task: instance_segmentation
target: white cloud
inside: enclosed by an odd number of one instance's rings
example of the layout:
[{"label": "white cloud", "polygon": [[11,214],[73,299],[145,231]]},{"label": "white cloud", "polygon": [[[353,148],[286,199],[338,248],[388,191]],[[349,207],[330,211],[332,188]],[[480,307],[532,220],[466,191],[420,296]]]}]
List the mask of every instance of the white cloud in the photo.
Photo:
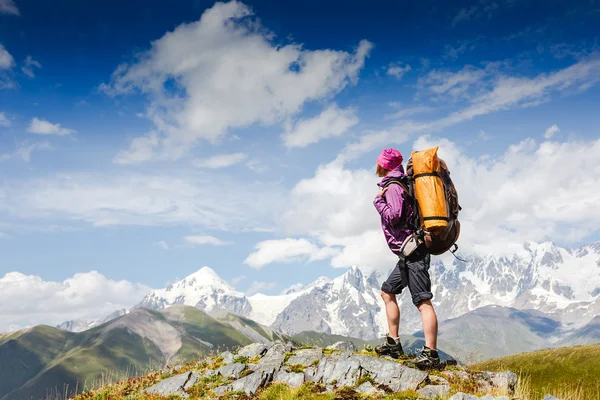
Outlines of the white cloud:
[{"label": "white cloud", "polygon": [[[409,137],[428,132],[436,132],[453,125],[492,113],[517,107],[528,107],[548,101],[552,95],[580,93],[589,89],[600,82],[600,54],[595,54],[568,67],[551,73],[543,73],[531,78],[524,77],[518,78],[506,76],[499,73],[498,63],[489,63],[483,73],[468,67],[456,73],[436,73],[425,78],[421,82],[430,85],[429,90],[446,96],[446,101],[458,97],[467,101],[466,106],[440,119],[424,122],[403,121],[392,127],[381,131],[367,132],[355,142],[348,143],[336,159],[340,162],[347,162],[384,145],[404,143]],[[479,76],[485,82],[477,81],[473,76]]]},{"label": "white cloud", "polygon": [[[600,204],[600,192],[596,189],[600,183],[600,139],[584,141],[548,142],[537,143],[532,139],[527,139],[510,147],[500,156],[486,155],[472,158],[454,143],[446,139],[423,136],[414,141],[411,151],[440,145],[439,154],[449,165],[463,211],[460,216],[461,224],[460,251],[467,253],[510,253],[522,249],[522,242],[551,240],[568,244],[572,241],[585,239],[597,231],[600,224],[600,210],[593,205]],[[338,161],[318,167],[313,178],[301,180],[293,189],[290,209],[284,215],[285,235],[304,236],[311,239],[288,239],[264,243],[251,261],[259,267],[270,262],[307,258],[321,253],[321,249],[342,248],[329,256],[333,267],[347,267],[354,265],[387,271],[394,266],[395,256],[389,251],[380,226],[379,217],[372,203],[377,191],[377,180],[372,171],[347,169]]]},{"label": "white cloud", "polygon": [[259,269],[268,264],[280,262],[281,263],[286,263],[303,260],[314,261],[325,259],[337,254],[337,250],[330,248],[321,248],[305,239],[301,239],[285,238],[287,239],[271,240],[262,241],[255,246],[256,250],[247,257],[244,262],[252,268]]},{"label": "white cloud", "polygon": [[332,104],[325,109],[318,115],[312,118],[299,120],[292,125],[292,123],[286,124],[286,132],[281,135],[284,143],[287,148],[299,147],[302,148],[328,138],[340,136],[353,126],[357,124],[359,121],[355,114],[356,110],[351,108],[343,109],[339,108],[336,104]]},{"label": "white cloud", "polygon": [[[50,221],[67,228],[73,224],[82,222],[96,226],[117,225],[144,226],[160,226],[177,225],[238,232],[272,230],[285,202],[282,186],[276,182],[254,182],[235,176],[228,176],[214,172],[206,173],[184,169],[158,175],[109,171],[98,173],[81,173],[48,175],[41,179],[6,179],[0,189],[0,212],[8,213],[13,217],[37,222]],[[222,180],[227,180],[230,184],[222,185]]]},{"label": "white cloud", "polygon": [[[431,107],[425,106],[418,106],[414,107],[403,108],[393,114],[389,114],[385,115],[385,119],[399,119],[407,117],[418,114],[427,113],[435,110]],[[397,108],[400,108],[400,105],[392,105]]]},{"label": "white cloud", "polygon": [[17,16],[21,14],[20,13],[18,9],[13,0],[0,0],[0,14],[4,14],[15,15]]},{"label": "white cloud", "polygon": [[242,275],[232,278],[231,281],[232,285],[235,286],[248,277]]},{"label": "white cloud", "polygon": [[95,271],[79,273],[61,282],[57,281],[45,281],[40,276],[26,275],[16,272],[10,272],[0,279],[0,331],[5,331],[12,325],[24,327],[28,325],[46,324],[55,325],[67,320],[94,320],[104,317],[118,309],[129,308],[139,302],[151,289],[144,285],[132,283],[124,280],[116,281],[110,279]]},{"label": "white cloud", "polygon": [[36,142],[29,144],[22,144],[17,150],[15,154],[22,158],[25,162],[29,162],[31,158],[31,155],[34,150],[43,150],[52,149],[52,146],[48,142],[44,141],[45,142]]},{"label": "white cloud", "polygon": [[559,127],[555,124],[554,124],[545,131],[544,136],[546,139],[550,139],[551,138],[557,133],[560,131]]},{"label": "white cloud", "polygon": [[399,63],[392,63],[388,66],[387,73],[389,75],[395,77],[395,78],[400,80],[406,73],[412,70],[411,66],[407,64],[407,65],[403,66]]},{"label": "white cloud", "polygon": [[180,25],[151,44],[151,49],[140,55],[133,64],[122,64],[114,72],[109,84],[103,84],[100,89],[111,95],[128,94],[138,90],[149,97],[150,103],[146,115],[155,125],[161,141],[151,146],[158,152],[151,157],[177,158],[200,139],[216,143],[231,129],[248,127],[253,124],[271,125],[283,121],[299,112],[306,102],[327,98],[341,91],[349,84],[355,84],[372,45],[366,41],[361,41],[354,54],[329,49],[317,50],[305,50],[299,44],[278,45],[273,42],[273,34],[265,30],[257,20],[251,19],[252,11],[243,3],[233,1],[226,3],[217,3],[203,13],[199,21]]},{"label": "white cloud", "polygon": [[186,243],[197,245],[209,245],[218,246],[229,245],[233,243],[229,241],[224,241],[215,237],[211,236],[186,236],[184,239]]},{"label": "white cloud", "polygon": [[3,112],[0,112],[0,127],[9,127],[11,124],[10,120],[8,120]]},{"label": "white cloud", "polygon": [[251,296],[258,293],[259,293],[263,291],[272,289],[276,287],[277,287],[277,283],[273,282],[264,282],[254,281],[246,291],[244,295]]},{"label": "white cloud", "polygon": [[462,8],[452,20],[452,25],[453,27],[462,22],[474,19],[485,19],[489,20],[494,11],[498,10],[501,7],[511,7],[516,2],[513,0],[509,0],[498,2],[495,0],[480,0],[469,7]]},{"label": "white cloud", "polygon": [[260,173],[267,171],[268,167],[265,163],[257,159],[252,159],[247,162],[246,165],[250,170]]},{"label": "white cloud", "polygon": [[223,168],[231,166],[240,163],[246,159],[247,155],[244,153],[234,153],[228,154],[216,155],[203,160],[197,159],[193,161],[193,165],[200,168],[208,168],[212,169]]},{"label": "white cloud", "polygon": [[166,250],[170,249],[169,248],[169,246],[167,242],[163,240],[162,240],[158,242],[154,244],[154,245],[162,248]]},{"label": "white cloud", "polygon": [[150,160],[153,156],[153,150],[159,143],[158,135],[154,132],[151,132],[144,136],[136,138],[132,140],[129,150],[122,150],[113,158],[113,162],[117,164],[135,164]]},{"label": "white cloud", "polygon": [[44,120],[34,117],[31,122],[29,127],[27,131],[31,133],[38,134],[61,135],[68,135],[76,132],[75,130],[64,128],[62,128],[60,124],[53,124],[46,120]]},{"label": "white cloud", "polygon": [[25,65],[21,67],[21,69],[25,75],[26,74],[29,78],[34,78],[35,76],[34,72],[33,71],[33,67],[41,68],[42,67],[40,63],[32,58],[29,54],[25,61]]},{"label": "white cloud", "polygon": [[13,67],[14,65],[14,59],[12,56],[0,42],[0,69],[9,69]]}]

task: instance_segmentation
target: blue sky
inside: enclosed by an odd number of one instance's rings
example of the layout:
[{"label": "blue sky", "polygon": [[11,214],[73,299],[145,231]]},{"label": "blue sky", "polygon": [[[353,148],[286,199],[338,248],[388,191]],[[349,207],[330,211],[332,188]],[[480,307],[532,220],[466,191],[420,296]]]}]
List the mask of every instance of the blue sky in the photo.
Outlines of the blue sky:
[{"label": "blue sky", "polygon": [[[31,290],[41,296],[19,310],[0,305],[0,312],[13,327],[68,317],[92,318],[114,307],[133,305],[149,287],[160,288],[207,265],[242,291],[276,294],[295,283],[307,283],[322,275],[337,276],[350,265],[387,271],[395,262],[385,245],[372,203],[375,192],[374,160],[382,147],[396,147],[408,158],[412,149],[440,145],[440,155],[449,162],[463,203],[463,252],[518,252],[524,240],[551,241],[570,248],[598,240],[599,141],[600,55],[597,27],[600,20],[600,1],[570,1],[487,0],[454,2],[379,1],[370,3],[309,1],[285,4],[273,1],[216,3],[204,1],[55,2],[0,0],[0,278],[4,294]],[[47,317],[33,302],[56,304],[57,313]],[[76,301],[69,303],[56,298],[71,290]],[[90,296],[91,291],[111,293],[112,298]]]}]

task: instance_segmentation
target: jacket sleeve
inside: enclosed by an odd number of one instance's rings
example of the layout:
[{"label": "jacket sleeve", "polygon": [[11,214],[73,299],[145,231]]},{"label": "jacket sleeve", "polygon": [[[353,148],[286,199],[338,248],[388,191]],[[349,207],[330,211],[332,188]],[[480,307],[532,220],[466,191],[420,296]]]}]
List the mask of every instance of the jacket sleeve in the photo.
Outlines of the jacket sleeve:
[{"label": "jacket sleeve", "polygon": [[395,184],[388,186],[388,188],[384,198],[378,193],[374,201],[374,205],[381,216],[385,225],[392,226],[390,225],[395,225],[401,222],[403,218],[402,212],[403,208],[403,190],[400,185]]}]

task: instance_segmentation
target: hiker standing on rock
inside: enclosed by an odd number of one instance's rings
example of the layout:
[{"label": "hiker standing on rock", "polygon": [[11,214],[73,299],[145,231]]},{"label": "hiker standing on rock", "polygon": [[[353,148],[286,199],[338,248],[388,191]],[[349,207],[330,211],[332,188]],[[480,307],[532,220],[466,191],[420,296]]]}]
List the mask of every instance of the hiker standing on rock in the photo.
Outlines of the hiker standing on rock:
[{"label": "hiker standing on rock", "polygon": [[440,361],[437,349],[437,337],[438,321],[432,302],[431,282],[429,274],[430,262],[430,255],[426,250],[424,245],[419,246],[410,256],[406,257],[400,252],[404,240],[414,232],[409,222],[413,220],[416,211],[409,199],[409,193],[406,186],[400,182],[407,177],[402,166],[403,157],[400,152],[391,148],[383,150],[377,160],[376,174],[383,179],[378,184],[380,190],[374,200],[374,205],[381,217],[381,223],[385,238],[391,251],[399,257],[397,264],[381,288],[381,295],[385,303],[389,331],[383,344],[376,347],[375,351],[381,355],[388,355],[397,358],[404,354],[399,337],[399,326],[400,314],[397,302],[396,295],[401,294],[404,288],[408,286],[414,304],[421,314],[423,328],[425,339],[425,345],[412,364],[420,368],[430,368],[439,366]]}]

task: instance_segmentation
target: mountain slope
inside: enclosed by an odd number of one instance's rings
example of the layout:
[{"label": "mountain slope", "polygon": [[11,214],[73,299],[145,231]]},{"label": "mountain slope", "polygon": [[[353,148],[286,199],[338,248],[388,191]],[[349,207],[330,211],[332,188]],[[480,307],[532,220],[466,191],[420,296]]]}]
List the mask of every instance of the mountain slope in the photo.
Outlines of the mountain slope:
[{"label": "mountain slope", "polygon": [[[70,390],[82,389],[85,382],[89,388],[99,382],[107,371],[127,371],[143,374],[149,366],[161,367],[167,363],[174,364],[183,363],[215,351],[219,348],[229,349],[253,343],[255,338],[260,336],[265,341],[284,338],[269,328],[234,315],[224,314],[218,320],[196,308],[179,305],[160,311],[139,308],[120,317],[81,333],[71,333],[48,327],[37,327],[0,338],[0,369],[2,380],[0,399],[7,400],[44,396],[49,389],[57,393],[63,393],[67,384]],[[20,360],[29,362],[21,368]]]},{"label": "mountain slope", "polygon": [[598,385],[600,374],[600,344],[593,345],[558,348],[525,353],[488,361],[470,366],[478,370],[500,371],[509,369],[529,380],[530,388],[529,393],[522,393],[520,398],[527,398],[533,400],[542,400],[545,394],[549,393],[560,398],[572,398],[590,400],[600,400],[600,392]]},{"label": "mountain slope", "polygon": [[600,343],[600,315],[594,318],[594,319],[584,326],[576,330],[569,335],[558,343],[558,345],[563,346],[570,346],[591,344]]},{"label": "mountain slope", "polygon": [[[463,361],[468,358],[478,361],[496,357],[539,349],[550,346],[549,338],[560,328],[560,323],[535,312],[522,311],[511,308],[496,306],[486,306],[454,319],[443,321],[439,327],[439,340],[447,345],[447,350]],[[416,336],[423,336],[420,331]]]}]

